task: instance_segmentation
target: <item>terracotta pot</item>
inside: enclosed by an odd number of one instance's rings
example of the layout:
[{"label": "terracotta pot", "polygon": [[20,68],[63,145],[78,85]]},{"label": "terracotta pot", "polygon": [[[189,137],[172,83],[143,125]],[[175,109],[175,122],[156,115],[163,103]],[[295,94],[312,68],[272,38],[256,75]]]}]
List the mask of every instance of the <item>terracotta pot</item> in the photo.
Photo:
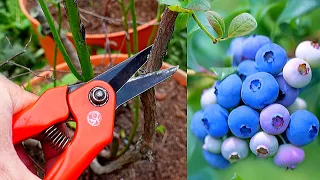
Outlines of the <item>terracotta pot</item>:
[{"label": "terracotta pot", "polygon": [[[187,74],[183,70],[179,69],[178,70],[173,76],[174,79],[179,82],[179,84],[185,87],[187,86]],[[100,65],[103,61],[105,66],[106,65],[110,63],[110,60],[107,55],[107,59],[103,59],[105,58],[104,55],[93,55],[95,56],[91,56],[91,61],[94,66],[99,65]],[[116,64],[118,64],[127,59],[127,55],[125,54],[121,54],[115,55],[117,54],[112,54],[113,63]],[[38,77],[33,77],[29,83],[32,85],[35,85],[41,83],[44,79],[45,78]],[[61,71],[63,70],[64,71],[69,70],[69,68],[66,63],[61,63],[63,64],[57,65],[56,69]],[[46,71],[40,74],[38,75],[40,76],[50,76],[52,75],[52,71]],[[164,62],[161,68],[161,69],[165,69],[173,66],[169,64]],[[28,84],[27,82],[24,86],[26,87]]]},{"label": "terracotta pot", "polygon": [[[26,7],[27,0],[19,0],[19,4],[22,11],[26,17],[31,21],[32,27],[36,34],[39,40],[41,46],[44,50],[46,58],[48,59],[48,63],[53,67],[54,47],[54,41],[51,37],[47,36],[40,36],[37,30],[40,24],[37,20],[33,18],[27,10]],[[153,19],[153,20],[146,23],[137,27],[138,33],[138,43],[139,43],[138,47],[139,51],[147,47],[148,40],[157,21],[157,19]],[[125,45],[120,49],[122,43],[125,38],[125,31],[119,31],[121,32],[108,33],[109,40],[114,42],[118,45],[111,45],[111,49],[118,50],[122,53],[127,53]],[[86,41],[89,46],[95,46],[104,47],[105,43],[106,35],[104,34],[86,34]],[[59,50],[58,52],[57,63],[58,64],[65,62]],[[133,47],[133,29],[129,29],[130,36],[131,42],[131,47]],[[72,42],[72,36],[71,32],[67,32],[67,36]]]}]

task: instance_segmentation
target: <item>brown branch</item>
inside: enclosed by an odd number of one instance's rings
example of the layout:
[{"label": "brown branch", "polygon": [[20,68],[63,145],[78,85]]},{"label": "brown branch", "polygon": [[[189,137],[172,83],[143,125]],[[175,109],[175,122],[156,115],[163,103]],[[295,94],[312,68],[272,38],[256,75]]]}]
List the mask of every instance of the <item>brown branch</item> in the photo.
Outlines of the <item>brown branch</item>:
[{"label": "brown branch", "polygon": [[[141,74],[153,72],[158,70],[162,67],[162,62],[167,52],[167,47],[173,32],[174,28],[174,24],[178,13],[171,11],[167,8],[166,8],[163,15],[155,41],[153,47],[149,56],[149,60],[143,68]],[[156,113],[156,105],[155,101],[154,88],[151,89],[142,94],[141,94],[140,98],[143,106],[144,114],[144,128],[143,141],[141,149],[141,154],[147,154],[152,152],[154,137],[155,133]]]},{"label": "brown branch", "polygon": [[[144,132],[142,137],[135,145],[135,149],[128,151],[123,155],[117,159],[102,167],[95,159],[90,166],[96,174],[110,173],[116,170],[120,169],[125,165],[136,162],[142,159],[148,159],[152,162],[152,150],[154,137],[155,133],[156,113],[156,106],[154,92],[153,88],[143,93],[140,97],[143,105],[144,115]],[[168,44],[172,35],[174,28],[174,23],[178,14],[167,9],[164,12],[154,44],[150,54],[148,62],[142,69],[139,73],[143,74],[156,71],[160,69],[162,65],[162,62],[166,54]]]}]

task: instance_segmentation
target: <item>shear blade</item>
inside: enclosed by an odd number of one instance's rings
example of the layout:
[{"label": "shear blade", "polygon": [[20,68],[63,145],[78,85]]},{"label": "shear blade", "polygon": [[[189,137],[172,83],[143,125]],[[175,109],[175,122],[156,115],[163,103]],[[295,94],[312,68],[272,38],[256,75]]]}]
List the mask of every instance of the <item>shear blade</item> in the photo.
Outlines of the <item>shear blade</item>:
[{"label": "shear blade", "polygon": [[[147,58],[152,48],[152,45],[151,45],[123,62],[117,65],[105,72],[95,77],[91,80],[102,80],[110,84],[113,88],[116,93],[133,75],[134,75],[138,69],[142,66],[147,62]],[[78,84],[70,85],[68,91],[69,93],[77,89],[86,83],[80,83]]]},{"label": "shear blade", "polygon": [[124,103],[133,98],[137,96],[156,85],[172,76],[177,70],[179,66],[175,66],[175,67],[168,68],[164,70],[159,71],[136,77],[129,80],[116,94],[116,108],[117,108]]}]

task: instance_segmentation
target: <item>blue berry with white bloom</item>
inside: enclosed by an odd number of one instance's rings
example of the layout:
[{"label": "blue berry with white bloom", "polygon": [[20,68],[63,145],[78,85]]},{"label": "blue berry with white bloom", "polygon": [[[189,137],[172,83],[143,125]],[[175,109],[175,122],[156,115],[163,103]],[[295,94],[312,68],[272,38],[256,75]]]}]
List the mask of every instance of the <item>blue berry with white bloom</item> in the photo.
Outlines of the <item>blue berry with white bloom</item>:
[{"label": "blue berry with white bloom", "polygon": [[261,131],[254,135],[250,140],[250,150],[257,156],[261,158],[264,158],[271,157],[276,154],[277,150],[278,150],[279,144],[277,139],[275,136],[267,134],[266,132]]},{"label": "blue berry with white bloom", "polygon": [[305,157],[305,153],[303,149],[295,146],[291,144],[281,144],[278,151],[274,158],[274,164],[278,166],[278,167],[282,167],[286,168],[286,170],[290,169],[294,170],[299,163],[303,162],[303,161]]},{"label": "blue berry with white bloom", "polygon": [[283,76],[287,83],[291,86],[295,88],[301,88],[307,85],[311,80],[312,76],[312,72],[310,66],[305,60],[297,58],[293,58],[287,62],[283,69]]},{"label": "blue berry with white bloom", "polygon": [[297,97],[298,97],[299,93],[299,89],[291,87],[285,80],[283,77],[283,75],[279,75],[277,76],[276,77],[276,81],[278,82],[279,88],[279,94],[276,103],[282,104],[284,106],[288,106],[292,105]]},{"label": "blue berry with white bloom", "polygon": [[215,138],[209,135],[208,134],[205,138],[203,148],[204,149],[212,153],[216,153],[217,154],[221,153],[221,149],[222,141],[223,140]]},{"label": "blue berry with white bloom", "polygon": [[258,70],[262,72],[267,72],[271,74],[275,75],[279,74],[282,70],[285,64],[286,64],[287,58],[286,52],[282,47],[278,45],[273,43],[268,43],[270,44],[266,44],[260,48],[256,54],[255,59],[257,66]]},{"label": "blue berry with white bloom", "polygon": [[212,104],[216,104],[217,102],[216,96],[215,93],[215,87],[211,87],[211,88],[204,90],[202,95],[201,96],[200,102],[201,106],[203,109],[207,107],[208,105]]},{"label": "blue berry with white bloom", "polygon": [[230,166],[230,162],[225,159],[221,154],[218,154],[212,153],[204,149],[202,150],[204,151],[202,151],[204,159],[206,160],[209,165],[215,168],[220,169],[224,169],[229,167]]},{"label": "blue berry with white bloom", "polygon": [[207,135],[207,131],[202,121],[203,117],[203,110],[200,110],[195,113],[194,114],[191,121],[190,128],[191,131],[202,143]]},{"label": "blue berry with white bloom", "polygon": [[212,104],[205,108],[204,111],[203,119],[202,120],[207,131],[209,135],[216,138],[220,138],[224,136],[228,133],[229,130],[227,122],[228,112],[228,111],[218,104]]},{"label": "blue berry with white bloom", "polygon": [[245,59],[249,59],[254,60],[257,52],[262,46],[266,44],[271,43],[271,41],[267,36],[259,35],[253,35],[251,36],[250,36],[244,40],[242,50],[243,58]]},{"label": "blue berry with white bloom", "polygon": [[237,106],[240,102],[241,96],[240,98],[242,82],[239,76],[235,74],[233,74],[227,77],[217,85],[216,86],[215,92],[217,99],[218,104],[219,104],[225,108],[233,108]]},{"label": "blue berry with white bloom", "polygon": [[263,109],[260,114],[260,123],[261,127],[265,132],[269,134],[276,135],[283,133],[287,128],[289,124],[290,120],[290,116],[289,112],[283,105],[279,104],[271,104]]},{"label": "blue berry with white bloom", "polygon": [[228,124],[231,131],[236,137],[241,138],[250,138],[259,131],[260,126],[259,123],[259,115],[256,111],[249,107],[244,105],[242,105],[232,110],[228,118]]},{"label": "blue berry with white bloom", "polygon": [[257,72],[259,73],[252,74],[247,77],[244,81],[242,85],[241,96],[242,99],[245,104],[255,109],[261,109],[270,104],[271,104],[276,101],[279,91],[279,86],[277,82],[273,76],[268,73],[264,72]]},{"label": "blue berry with white bloom", "polygon": [[306,110],[298,110],[291,115],[291,118],[288,129],[286,131],[286,135],[289,141],[294,145],[299,146],[303,146],[308,144],[315,140],[318,135],[319,129],[319,122],[316,116],[310,112]]},{"label": "blue berry with white bloom", "polygon": [[243,61],[238,65],[237,70],[238,74],[242,80],[245,80],[247,76],[248,76],[255,73],[259,72],[259,71],[256,66],[256,62],[251,60],[245,60],[247,61]]},{"label": "blue berry with white bloom", "polygon": [[229,137],[223,141],[221,148],[221,152],[223,157],[228,160],[232,163],[237,161],[241,159],[245,159],[248,155],[249,150],[248,145],[246,141],[238,138],[236,137]]},{"label": "blue berry with white bloom", "polygon": [[228,56],[232,56],[232,62],[233,66],[236,66],[241,63],[243,59],[242,58],[242,49],[243,45],[242,47],[243,41],[247,38],[243,37],[237,37],[233,39],[232,40],[230,44],[230,46],[227,52],[227,54]]}]

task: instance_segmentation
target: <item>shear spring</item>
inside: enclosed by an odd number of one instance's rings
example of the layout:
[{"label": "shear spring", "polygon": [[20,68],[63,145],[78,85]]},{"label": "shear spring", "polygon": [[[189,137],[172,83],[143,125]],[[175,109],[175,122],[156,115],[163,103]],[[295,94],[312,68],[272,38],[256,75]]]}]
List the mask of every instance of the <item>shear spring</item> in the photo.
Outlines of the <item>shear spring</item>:
[{"label": "shear spring", "polygon": [[50,127],[43,132],[42,131],[42,135],[44,139],[44,140],[49,142],[49,145],[57,151],[61,151],[62,150],[66,147],[68,146],[71,141],[71,138],[70,138],[63,132],[57,127],[54,125]]}]

